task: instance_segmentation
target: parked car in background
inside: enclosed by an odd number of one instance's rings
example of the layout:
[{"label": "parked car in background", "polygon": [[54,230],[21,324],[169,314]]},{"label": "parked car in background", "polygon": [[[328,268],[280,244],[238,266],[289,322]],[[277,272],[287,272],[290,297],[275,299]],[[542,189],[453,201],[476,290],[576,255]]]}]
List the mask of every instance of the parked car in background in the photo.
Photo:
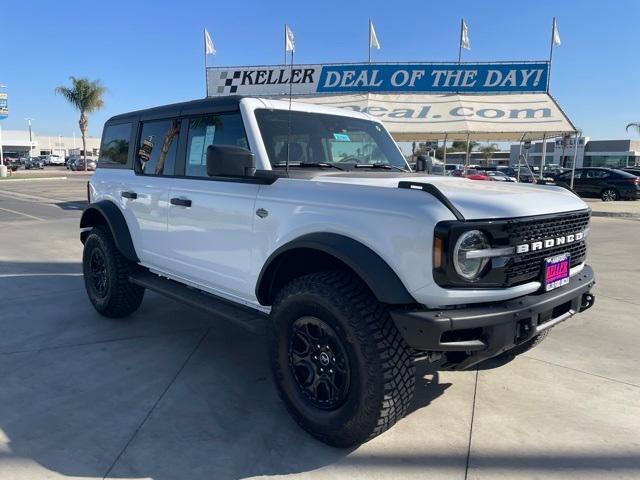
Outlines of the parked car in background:
[{"label": "parked car in background", "polygon": [[[573,191],[581,196],[588,197],[599,197],[604,201],[613,201],[623,199],[635,199],[640,198],[640,178],[630,173],[620,170],[605,168],[595,168],[576,168],[575,173]],[[570,189],[571,175],[571,170],[557,176],[555,180],[556,184]]]},{"label": "parked car in background", "polygon": [[640,166],[636,167],[632,167],[622,168],[621,170],[623,171],[639,177],[640,177]]},{"label": "parked car in background", "polygon": [[6,167],[10,170],[14,172],[20,168],[21,164],[18,158],[5,157],[3,162]]},{"label": "parked car in background", "polygon": [[500,171],[487,171],[486,173],[489,177],[489,179],[495,181],[512,182],[516,182],[516,179],[511,177]]},{"label": "parked car in background", "polygon": [[52,154],[47,156],[46,164],[49,165],[64,165],[65,163],[65,159],[61,156]]},{"label": "parked car in background", "polygon": [[515,178],[517,177],[517,169],[513,167],[509,166],[497,166],[496,169],[497,172],[500,172],[510,177]]},{"label": "parked car in background", "polygon": [[42,158],[38,157],[31,157],[26,160],[25,167],[26,170],[39,169],[44,169],[44,161]]},{"label": "parked car in background", "polygon": [[[81,171],[85,170],[85,160],[81,157],[76,157],[73,162],[69,161],[69,169],[73,171]],[[87,162],[87,166],[86,170],[91,171],[95,171],[97,164],[96,158],[91,157],[87,157],[86,162]]]},{"label": "parked car in background", "polygon": [[536,182],[538,178],[537,174],[533,173],[528,169],[522,168],[519,173],[516,172],[517,177],[516,177],[519,182],[524,183],[536,183]]},{"label": "parked car in background", "polygon": [[555,179],[557,176],[567,172],[571,172],[571,169],[558,167],[559,168],[554,168],[546,169],[545,167],[545,174],[544,176],[551,179]]},{"label": "parked car in background", "polygon": [[487,181],[491,179],[486,172],[480,170],[474,169],[464,169],[462,170],[456,170],[452,172],[452,176],[462,177],[473,180],[482,180]]}]

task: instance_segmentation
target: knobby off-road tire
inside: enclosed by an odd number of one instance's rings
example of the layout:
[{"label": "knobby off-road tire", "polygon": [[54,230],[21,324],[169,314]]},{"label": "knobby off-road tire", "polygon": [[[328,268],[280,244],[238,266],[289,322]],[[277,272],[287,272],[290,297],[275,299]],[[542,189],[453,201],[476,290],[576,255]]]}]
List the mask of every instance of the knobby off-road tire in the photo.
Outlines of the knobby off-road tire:
[{"label": "knobby off-road tire", "polygon": [[[319,440],[336,447],[348,447],[358,445],[386,431],[406,414],[415,389],[415,368],[410,350],[399,333],[386,308],[355,275],[344,271],[327,271],[304,276],[292,281],[279,292],[272,308],[272,327],[270,331],[270,357],[274,379],[281,397],[291,415],[300,426]],[[315,388],[307,373],[312,373],[318,384]],[[319,372],[323,365],[323,354],[326,361],[324,373]],[[327,378],[331,378],[333,388],[327,387]]]},{"label": "knobby off-road tire", "polygon": [[90,300],[96,310],[101,314],[110,318],[120,318],[129,315],[138,309],[144,296],[144,288],[133,284],[129,280],[129,276],[139,268],[136,264],[124,257],[117,249],[109,230],[101,225],[92,229],[84,244],[83,261],[83,268],[85,287]]}]

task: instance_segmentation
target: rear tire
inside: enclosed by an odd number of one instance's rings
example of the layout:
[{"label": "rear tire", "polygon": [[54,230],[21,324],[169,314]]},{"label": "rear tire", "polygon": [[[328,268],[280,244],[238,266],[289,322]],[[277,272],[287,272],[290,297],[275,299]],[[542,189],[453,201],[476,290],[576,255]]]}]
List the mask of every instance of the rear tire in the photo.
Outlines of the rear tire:
[{"label": "rear tire", "polygon": [[83,256],[83,271],[86,291],[93,306],[101,315],[111,318],[120,318],[129,315],[138,309],[144,296],[144,288],[129,282],[129,276],[140,268],[137,264],[127,259],[117,250],[110,231],[105,226],[99,226],[92,229],[85,242]]},{"label": "rear tire", "polygon": [[601,198],[603,202],[615,201],[619,199],[620,197],[618,191],[612,188],[607,188],[601,192]]},{"label": "rear tire", "polygon": [[378,301],[360,279],[347,271],[327,271],[304,276],[292,281],[278,293],[271,313],[273,325],[270,331],[270,357],[274,379],[280,395],[288,411],[301,427],[319,440],[336,447],[348,447],[358,445],[386,431],[406,414],[413,396],[415,385],[415,371],[411,351],[396,328],[385,306]]}]

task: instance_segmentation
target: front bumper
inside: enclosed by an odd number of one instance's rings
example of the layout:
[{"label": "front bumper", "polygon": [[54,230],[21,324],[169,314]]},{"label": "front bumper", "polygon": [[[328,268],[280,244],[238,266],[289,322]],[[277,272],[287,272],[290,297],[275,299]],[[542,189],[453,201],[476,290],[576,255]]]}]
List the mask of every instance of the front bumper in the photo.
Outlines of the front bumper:
[{"label": "front bumper", "polygon": [[581,272],[572,277],[569,284],[548,292],[532,294],[505,301],[475,305],[463,308],[432,310],[392,310],[391,315],[397,327],[410,347],[420,351],[433,352],[443,352],[446,359],[445,368],[458,370],[467,368],[521,344],[579,312],[586,310],[593,305],[594,298],[590,291],[595,282],[592,268],[586,265]]}]

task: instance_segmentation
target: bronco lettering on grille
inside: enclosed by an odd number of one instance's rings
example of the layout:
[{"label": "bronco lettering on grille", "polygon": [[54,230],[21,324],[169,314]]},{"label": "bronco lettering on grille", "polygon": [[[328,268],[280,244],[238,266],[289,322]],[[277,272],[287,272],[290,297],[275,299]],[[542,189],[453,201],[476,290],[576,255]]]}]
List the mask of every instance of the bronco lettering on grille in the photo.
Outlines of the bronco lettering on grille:
[{"label": "bronco lettering on grille", "polygon": [[585,235],[583,231],[572,234],[565,235],[534,242],[522,244],[516,246],[516,253],[520,254],[524,253],[533,252],[558,246],[573,243],[584,239]]}]

